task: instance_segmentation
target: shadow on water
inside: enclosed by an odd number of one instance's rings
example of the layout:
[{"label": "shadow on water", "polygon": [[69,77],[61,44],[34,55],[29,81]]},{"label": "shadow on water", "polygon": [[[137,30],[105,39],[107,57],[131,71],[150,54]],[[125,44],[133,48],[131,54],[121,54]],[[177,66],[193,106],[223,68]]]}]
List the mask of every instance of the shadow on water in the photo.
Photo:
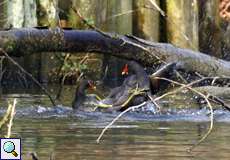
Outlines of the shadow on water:
[{"label": "shadow on water", "polygon": [[[65,159],[72,160],[80,159],[109,160],[131,159],[136,160],[150,159],[179,160],[196,159],[201,160],[205,159],[214,160],[218,159],[225,160],[229,159],[230,138],[229,134],[230,130],[229,126],[230,118],[230,113],[219,109],[215,111],[215,126],[213,132],[207,140],[195,149],[193,153],[186,152],[186,149],[200,139],[208,129],[209,125],[208,109],[196,110],[198,109],[169,109],[167,114],[156,114],[135,112],[127,113],[106,132],[99,145],[95,142],[102,129],[118,114],[102,113],[98,112],[94,113],[75,113],[69,106],[71,90],[63,92],[68,94],[63,96],[65,106],[60,105],[55,108],[51,106],[46,96],[39,94],[24,94],[4,95],[1,100],[0,115],[5,112],[8,98],[18,97],[19,101],[16,108],[17,112],[15,117],[12,136],[22,138],[22,143],[23,159],[29,160],[28,152],[35,151],[39,155],[40,159],[48,159],[52,153],[57,160]],[[0,135],[3,136],[6,129],[2,129]]]}]

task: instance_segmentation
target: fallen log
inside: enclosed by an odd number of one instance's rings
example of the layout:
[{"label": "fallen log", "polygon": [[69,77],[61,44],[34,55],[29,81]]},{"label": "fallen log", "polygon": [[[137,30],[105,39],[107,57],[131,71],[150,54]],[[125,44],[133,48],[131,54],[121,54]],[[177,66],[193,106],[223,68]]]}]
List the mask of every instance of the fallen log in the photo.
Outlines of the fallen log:
[{"label": "fallen log", "polygon": [[201,87],[197,87],[193,88],[203,93],[207,93],[212,95],[215,96],[227,98],[229,98],[230,94],[230,89],[229,87],[225,87],[211,86],[202,86]]},{"label": "fallen log", "polygon": [[202,53],[186,49],[181,49],[169,44],[151,42],[131,36],[122,36],[114,34],[103,33],[95,31],[66,30],[59,29],[47,29],[22,28],[24,29],[14,29],[6,31],[0,31],[0,48],[4,49],[10,56],[21,56],[38,52],[69,52],[73,53],[84,52],[91,52],[105,54],[127,59],[134,60],[146,66],[152,66],[156,63],[169,62],[177,62],[179,68],[181,68],[191,72],[198,72],[204,75],[211,76],[230,76],[230,62],[225,61]]}]

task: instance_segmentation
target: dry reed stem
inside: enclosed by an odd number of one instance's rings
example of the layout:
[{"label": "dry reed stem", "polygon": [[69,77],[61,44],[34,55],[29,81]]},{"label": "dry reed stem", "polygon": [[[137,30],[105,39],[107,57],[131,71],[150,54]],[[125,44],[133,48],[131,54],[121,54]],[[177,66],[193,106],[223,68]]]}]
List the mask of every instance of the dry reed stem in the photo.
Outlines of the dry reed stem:
[{"label": "dry reed stem", "polygon": [[176,91],[168,92],[169,94],[167,94],[167,93],[157,98],[155,98],[155,101],[160,99],[170,94],[174,93],[176,93],[184,88],[186,88],[198,94],[204,98],[207,103],[210,110],[210,125],[208,130],[202,138],[196,143],[190,147],[189,148],[187,151],[190,152],[197,146],[205,140],[210,134],[213,128],[213,125],[214,121],[213,123],[214,117],[213,108],[209,100],[208,101],[209,93],[208,95],[204,95],[204,94],[190,87],[190,86],[194,85],[194,84],[204,80],[208,78],[211,78],[209,77],[203,78],[199,80],[193,82],[187,85],[183,84],[180,83],[166,78],[155,77],[156,79],[160,79],[171,82],[172,83],[182,86],[183,87],[179,87],[181,88],[174,90]]},{"label": "dry reed stem", "polygon": [[0,130],[4,124],[8,121],[9,117],[10,114],[12,109],[12,105],[8,105],[7,111],[6,112],[4,116],[0,122]]},{"label": "dry reed stem", "polygon": [[10,138],[11,134],[12,127],[13,123],[13,119],[15,114],[15,109],[17,101],[18,100],[14,99],[13,104],[8,104],[12,106],[11,109],[10,115],[9,119],[10,117],[9,122],[7,128],[7,135],[4,137],[9,138]]},{"label": "dry reed stem", "polygon": [[189,147],[187,151],[190,152],[197,146],[201,143],[210,135],[213,128],[214,121],[214,117],[213,108],[209,100],[208,99],[208,95],[205,99],[210,109],[211,114],[210,117],[210,125],[208,130],[202,138],[197,142],[190,147]]}]

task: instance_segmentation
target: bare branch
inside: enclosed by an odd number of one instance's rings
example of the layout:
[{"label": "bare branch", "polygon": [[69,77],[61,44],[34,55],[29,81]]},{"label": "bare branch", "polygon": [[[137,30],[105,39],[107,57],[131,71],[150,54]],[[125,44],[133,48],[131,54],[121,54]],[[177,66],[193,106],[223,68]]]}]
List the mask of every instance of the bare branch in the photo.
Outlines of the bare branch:
[{"label": "bare branch", "polygon": [[98,144],[100,141],[100,140],[106,131],[107,130],[122,116],[126,113],[130,111],[131,110],[133,110],[141,107],[145,105],[147,102],[144,102],[139,105],[127,108],[125,111],[121,112],[118,116],[113,119],[114,120],[110,122],[102,131],[96,141]]},{"label": "bare branch", "polygon": [[44,92],[49,98],[51,102],[53,105],[53,106],[57,106],[56,105],[54,101],[49,93],[46,89],[46,88],[41,85],[34,77],[23,68],[13,59],[2,49],[0,47],[0,52],[2,53],[15,65],[24,73],[32,79]]}]

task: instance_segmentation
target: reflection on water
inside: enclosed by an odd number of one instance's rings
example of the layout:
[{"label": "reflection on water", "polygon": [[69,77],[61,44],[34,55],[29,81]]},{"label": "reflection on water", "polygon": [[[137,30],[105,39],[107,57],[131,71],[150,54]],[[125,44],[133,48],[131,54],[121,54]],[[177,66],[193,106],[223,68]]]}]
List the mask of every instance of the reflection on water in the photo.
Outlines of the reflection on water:
[{"label": "reflection on water", "polygon": [[230,154],[229,151],[230,146],[228,142],[230,141],[229,131],[230,132],[229,124],[221,123],[216,123],[214,131],[207,141],[196,148],[192,154],[185,152],[187,148],[196,141],[202,137],[208,126],[208,123],[182,122],[132,122],[123,120],[116,124],[117,127],[110,129],[104,136],[100,144],[95,143],[102,127],[107,123],[88,119],[66,118],[32,119],[20,118],[15,121],[13,132],[13,136],[22,138],[23,159],[31,159],[27,156],[27,152],[36,151],[41,159],[49,159],[50,155],[53,154],[57,160],[61,160],[66,159],[70,160],[83,159],[106,160],[111,159],[130,159],[134,160],[141,159],[173,159],[177,160],[194,159],[205,159],[214,160],[218,159],[225,160],[229,159]]}]

